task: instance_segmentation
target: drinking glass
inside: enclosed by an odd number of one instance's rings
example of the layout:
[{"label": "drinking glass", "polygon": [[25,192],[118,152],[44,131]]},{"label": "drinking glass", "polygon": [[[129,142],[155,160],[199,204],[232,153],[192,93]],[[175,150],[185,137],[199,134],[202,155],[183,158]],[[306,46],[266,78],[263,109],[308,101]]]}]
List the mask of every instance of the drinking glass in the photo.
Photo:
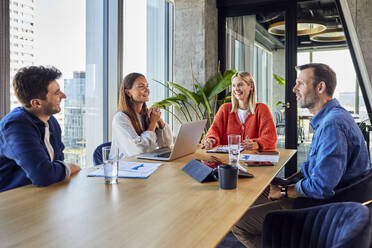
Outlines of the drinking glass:
[{"label": "drinking glass", "polygon": [[106,184],[114,184],[118,182],[117,177],[118,179],[118,165],[119,161],[118,150],[117,148],[115,152],[111,147],[112,146],[107,146],[102,148],[102,157],[104,173],[104,179]]},{"label": "drinking glass", "polygon": [[237,166],[239,162],[240,150],[241,136],[239,135],[228,135],[228,139],[229,155],[229,162],[231,165],[235,165]]}]

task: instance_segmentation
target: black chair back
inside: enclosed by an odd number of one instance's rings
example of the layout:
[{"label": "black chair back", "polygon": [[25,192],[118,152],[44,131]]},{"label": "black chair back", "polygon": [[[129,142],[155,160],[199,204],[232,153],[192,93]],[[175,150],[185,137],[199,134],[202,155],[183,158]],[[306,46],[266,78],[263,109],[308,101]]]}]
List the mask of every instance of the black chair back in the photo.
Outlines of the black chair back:
[{"label": "black chair back", "polygon": [[111,142],[108,142],[104,143],[98,146],[95,150],[93,154],[93,162],[95,166],[99,165],[103,163],[102,158],[102,147],[109,146],[111,146]]},{"label": "black chair back", "polygon": [[372,198],[372,169],[368,174],[351,184],[345,187],[341,188],[335,190],[335,194],[332,198],[326,199],[316,199],[299,197],[294,200],[293,208],[296,209],[314,206],[335,202],[346,202],[344,201],[358,202],[362,203]]},{"label": "black chair back", "polygon": [[326,248],[331,247],[346,248],[368,248],[371,243],[371,236],[370,213],[368,208],[359,203],[349,202],[335,203],[309,208],[293,210],[282,210],[270,212],[265,218],[263,228],[262,247],[267,248],[292,248],[303,247]]}]

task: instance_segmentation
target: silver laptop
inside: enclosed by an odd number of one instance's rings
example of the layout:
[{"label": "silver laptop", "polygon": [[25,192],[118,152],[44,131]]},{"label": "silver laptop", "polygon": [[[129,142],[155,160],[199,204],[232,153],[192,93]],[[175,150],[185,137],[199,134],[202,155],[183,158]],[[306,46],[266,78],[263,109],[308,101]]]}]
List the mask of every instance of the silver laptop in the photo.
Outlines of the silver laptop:
[{"label": "silver laptop", "polygon": [[170,161],[178,158],[195,152],[199,143],[201,136],[207,120],[202,120],[200,121],[196,121],[183,124],[181,126],[173,149],[165,148],[158,149],[152,152],[146,153],[141,154],[137,156],[137,158],[155,160]]}]

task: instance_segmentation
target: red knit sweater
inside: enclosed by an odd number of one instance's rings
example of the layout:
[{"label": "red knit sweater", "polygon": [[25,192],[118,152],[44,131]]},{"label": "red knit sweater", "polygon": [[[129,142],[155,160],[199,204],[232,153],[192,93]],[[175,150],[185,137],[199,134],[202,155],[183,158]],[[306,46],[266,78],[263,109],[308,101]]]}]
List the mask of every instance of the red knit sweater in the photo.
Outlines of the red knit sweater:
[{"label": "red knit sweater", "polygon": [[277,138],[275,126],[270,110],[265,104],[261,103],[256,104],[255,114],[249,114],[244,124],[242,124],[236,112],[230,113],[233,105],[230,103],[224,103],[219,109],[210,128],[207,133],[204,139],[209,138],[214,138],[216,142],[215,146],[220,145],[226,145],[229,143],[227,138],[229,134],[240,134],[243,140],[247,138],[259,143],[260,149],[275,149]]}]

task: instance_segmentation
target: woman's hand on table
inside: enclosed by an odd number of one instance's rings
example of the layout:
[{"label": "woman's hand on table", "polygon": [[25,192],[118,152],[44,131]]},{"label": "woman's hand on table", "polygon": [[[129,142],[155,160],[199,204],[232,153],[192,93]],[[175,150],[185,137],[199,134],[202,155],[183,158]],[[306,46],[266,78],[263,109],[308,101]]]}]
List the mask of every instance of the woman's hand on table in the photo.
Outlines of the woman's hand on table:
[{"label": "woman's hand on table", "polygon": [[248,139],[243,140],[242,145],[243,146],[245,150],[258,150],[259,148],[259,144],[256,142],[252,140],[247,138]]},{"label": "woman's hand on table", "polygon": [[214,145],[216,142],[216,140],[212,138],[208,138],[204,140],[203,147],[201,147],[207,150],[210,150]]}]

